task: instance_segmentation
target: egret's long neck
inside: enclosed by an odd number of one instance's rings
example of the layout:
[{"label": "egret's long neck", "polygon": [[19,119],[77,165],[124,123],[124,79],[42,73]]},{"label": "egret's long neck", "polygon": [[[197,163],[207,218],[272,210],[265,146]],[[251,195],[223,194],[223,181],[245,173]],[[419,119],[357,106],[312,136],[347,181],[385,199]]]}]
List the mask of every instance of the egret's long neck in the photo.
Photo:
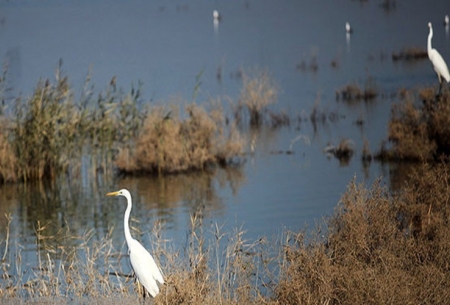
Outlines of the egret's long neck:
[{"label": "egret's long neck", "polygon": [[428,41],[427,46],[428,53],[430,53],[432,49],[432,45],[431,42],[433,35],[433,30],[431,26],[430,29],[428,37]]},{"label": "egret's long neck", "polygon": [[129,225],[129,220],[130,214],[132,207],[132,199],[127,197],[127,201],[128,203],[127,208],[125,212],[124,221],[124,226],[125,238],[127,242],[128,245],[132,239],[130,232]]}]

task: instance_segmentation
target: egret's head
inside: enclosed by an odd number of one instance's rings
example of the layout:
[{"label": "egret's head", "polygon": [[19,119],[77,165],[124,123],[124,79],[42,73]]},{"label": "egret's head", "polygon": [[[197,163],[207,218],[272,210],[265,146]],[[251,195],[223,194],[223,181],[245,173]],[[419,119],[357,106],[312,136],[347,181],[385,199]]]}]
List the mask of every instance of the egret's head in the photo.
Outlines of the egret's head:
[{"label": "egret's head", "polygon": [[428,27],[431,28],[432,28],[432,26],[431,22],[428,22]]},{"label": "egret's head", "polygon": [[128,194],[129,196],[129,191],[125,189],[121,189],[121,190],[113,192],[110,192],[105,195],[108,196],[123,196],[127,197]]}]

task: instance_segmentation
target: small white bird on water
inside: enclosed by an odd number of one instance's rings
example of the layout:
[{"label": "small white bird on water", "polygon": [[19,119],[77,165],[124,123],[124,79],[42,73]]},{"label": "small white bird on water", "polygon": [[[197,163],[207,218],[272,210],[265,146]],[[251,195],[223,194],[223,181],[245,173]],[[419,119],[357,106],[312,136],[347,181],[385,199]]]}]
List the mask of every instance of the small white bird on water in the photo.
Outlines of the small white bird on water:
[{"label": "small white bird on water", "polygon": [[138,241],[131,237],[129,226],[129,218],[132,206],[132,202],[131,195],[128,190],[124,189],[119,190],[119,191],[107,193],[106,196],[124,196],[127,200],[127,208],[124,217],[124,226],[125,238],[128,246],[130,261],[135,274],[140,284],[142,284],[145,289],[143,295],[145,300],[146,295],[145,290],[154,298],[159,292],[159,288],[157,282],[164,285],[164,280],[160,270],[156,264],[153,258],[150,254]]},{"label": "small white bird on water", "polygon": [[348,34],[354,33],[353,32],[353,30],[349,23],[350,22],[346,22],[345,27],[347,35]]},{"label": "small white bird on water", "polygon": [[450,74],[447,66],[444,60],[440,54],[436,49],[432,48],[432,44],[431,42],[433,35],[433,30],[431,22],[428,23],[429,31],[428,40],[427,44],[427,48],[428,56],[433,65],[433,67],[438,76],[439,82],[440,83],[438,96],[442,95],[441,94],[442,84],[442,78],[444,78],[447,83],[450,82]]},{"label": "small white bird on water", "polygon": [[217,10],[214,10],[213,13],[213,18],[214,22],[215,22],[219,23],[217,22],[221,21],[221,16]]}]

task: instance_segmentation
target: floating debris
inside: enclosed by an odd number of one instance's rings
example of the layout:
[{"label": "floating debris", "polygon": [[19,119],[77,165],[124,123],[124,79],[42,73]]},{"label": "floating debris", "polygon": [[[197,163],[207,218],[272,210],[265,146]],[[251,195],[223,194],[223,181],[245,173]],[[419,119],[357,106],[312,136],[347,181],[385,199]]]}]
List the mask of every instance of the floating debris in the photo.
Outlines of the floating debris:
[{"label": "floating debris", "polygon": [[424,59],[429,57],[428,56],[427,51],[421,48],[415,47],[410,47],[404,49],[397,53],[396,52],[392,53],[392,59],[393,61],[397,61],[404,60],[402,61],[420,60]]},{"label": "floating debris", "polygon": [[369,100],[376,98],[378,95],[375,89],[373,88],[366,88],[362,90],[356,85],[347,85],[342,89],[336,92],[336,98],[338,101],[340,97],[341,98],[345,101],[362,100],[366,101]]}]

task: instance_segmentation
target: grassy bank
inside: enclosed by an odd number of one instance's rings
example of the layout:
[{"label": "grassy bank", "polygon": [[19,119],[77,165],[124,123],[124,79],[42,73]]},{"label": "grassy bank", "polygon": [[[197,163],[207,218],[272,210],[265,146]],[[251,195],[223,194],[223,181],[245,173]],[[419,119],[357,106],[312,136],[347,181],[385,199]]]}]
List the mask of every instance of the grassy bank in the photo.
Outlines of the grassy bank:
[{"label": "grassy bank", "polygon": [[[232,232],[222,232],[220,225],[204,225],[201,211],[193,212],[186,241],[166,241],[157,222],[147,234],[151,235],[151,251],[160,263],[167,282],[155,300],[155,304],[386,304],[445,304],[450,296],[449,258],[450,244],[450,214],[448,192],[450,166],[444,162],[433,165],[423,165],[410,175],[399,193],[391,193],[379,181],[372,186],[359,185],[351,181],[333,216],[317,231],[307,238],[304,232],[286,232],[281,239],[273,241],[265,238],[254,241],[246,239],[244,229],[238,228]],[[38,266],[25,266],[20,255],[13,257],[6,255],[1,263],[0,300],[2,304],[23,302],[32,298],[38,304],[58,300],[70,302],[86,302],[139,303],[139,298],[132,280],[123,266],[126,259],[126,247],[115,248],[108,233],[102,240],[93,239],[92,230],[79,237],[68,229],[49,234],[48,223],[37,227],[37,241],[40,245]],[[68,248],[56,247],[59,238],[71,238],[73,247]],[[6,245],[21,248],[13,241],[2,241],[1,254],[7,252]]]}]

